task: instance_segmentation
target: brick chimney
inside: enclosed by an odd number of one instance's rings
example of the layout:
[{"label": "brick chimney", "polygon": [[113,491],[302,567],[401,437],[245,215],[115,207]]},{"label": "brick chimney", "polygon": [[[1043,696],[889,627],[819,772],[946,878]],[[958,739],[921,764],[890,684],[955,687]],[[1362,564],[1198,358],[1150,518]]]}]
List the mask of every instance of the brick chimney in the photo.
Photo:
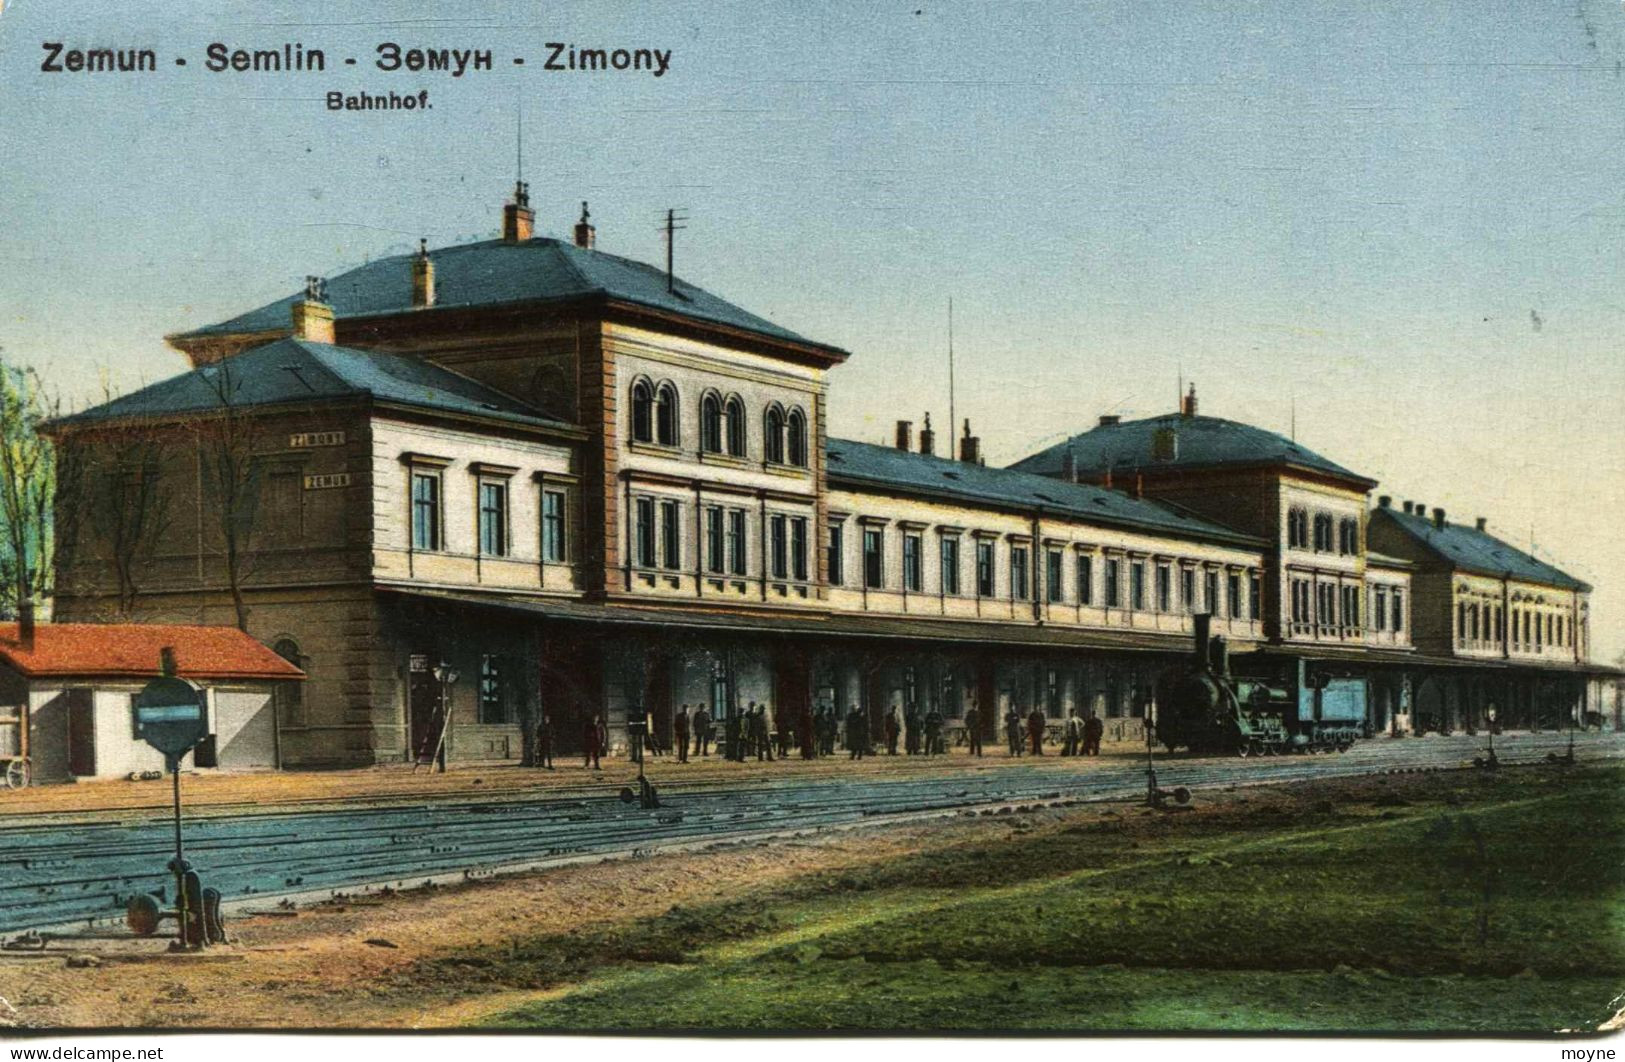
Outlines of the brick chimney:
[{"label": "brick chimney", "polygon": [[36,603],[31,600],[25,600],[19,603],[18,612],[18,637],[21,648],[26,651],[31,651],[34,647],[36,628]]},{"label": "brick chimney", "polygon": [[931,426],[930,415],[926,413],[924,419],[924,425],[920,433],[919,442],[919,452],[924,455],[934,456],[935,438],[935,433]]},{"label": "brick chimney", "polygon": [[912,421],[898,420],[895,426],[895,448],[906,452],[912,450]]},{"label": "brick chimney", "polygon": [[314,275],[306,277],[305,291],[302,297],[294,302],[291,307],[292,333],[294,338],[327,344],[335,344],[334,310],[326,301],[326,280]]},{"label": "brick chimney", "polygon": [[510,243],[524,242],[532,238],[534,218],[534,213],[529,204],[528,183],[519,180],[515,186],[513,201],[504,206],[502,236],[504,241]]},{"label": "brick chimney", "polygon": [[1378,506],[1382,509],[1387,509],[1391,507],[1392,500],[1391,496],[1383,495],[1378,497]]},{"label": "brick chimney", "polygon": [[1487,532],[1487,518],[1481,516],[1476,518],[1475,525],[1478,532]]},{"label": "brick chimney", "polygon": [[1441,530],[1446,527],[1446,513],[1444,509],[1439,507],[1434,507],[1432,511],[1434,527]]},{"label": "brick chimney", "polygon": [[981,464],[981,457],[979,445],[979,437],[973,436],[968,418],[963,422],[963,434],[960,440],[959,449],[959,461],[970,464]]},{"label": "brick chimney", "polygon": [[1061,477],[1065,481],[1074,483],[1078,482],[1078,477],[1075,452],[1069,447],[1063,454],[1062,458]]},{"label": "brick chimney", "polygon": [[574,243],[576,247],[584,249],[593,249],[595,245],[595,227],[591,224],[587,201],[582,201],[581,210],[581,216],[574,228]]},{"label": "brick chimney", "polygon": [[1188,394],[1183,398],[1181,406],[1181,415],[1184,417],[1193,417],[1197,414],[1198,406],[1194,383],[1190,383]]},{"label": "brick chimney", "polygon": [[412,306],[422,308],[434,306],[435,301],[435,288],[434,265],[427,251],[426,239],[420,239],[420,248],[412,263]]},{"label": "brick chimney", "polygon": [[1098,427],[1106,427],[1118,425],[1121,421],[1121,416],[1109,414],[1107,415],[1100,415],[1098,423]]}]

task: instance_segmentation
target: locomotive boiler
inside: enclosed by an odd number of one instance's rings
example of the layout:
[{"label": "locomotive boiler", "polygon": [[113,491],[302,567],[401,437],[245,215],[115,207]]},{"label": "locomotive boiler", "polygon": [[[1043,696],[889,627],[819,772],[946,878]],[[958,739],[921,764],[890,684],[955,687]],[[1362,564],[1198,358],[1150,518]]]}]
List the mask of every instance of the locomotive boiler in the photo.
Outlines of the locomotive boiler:
[{"label": "locomotive boiler", "polygon": [[1245,675],[1233,674],[1224,638],[1211,636],[1210,616],[1195,616],[1195,650],[1189,662],[1165,673],[1158,682],[1156,737],[1172,751],[1181,746],[1199,754],[1231,754],[1241,756],[1344,751],[1367,733],[1367,684],[1364,678],[1334,674],[1325,667],[1302,659],[1286,660],[1273,667],[1250,667]]}]

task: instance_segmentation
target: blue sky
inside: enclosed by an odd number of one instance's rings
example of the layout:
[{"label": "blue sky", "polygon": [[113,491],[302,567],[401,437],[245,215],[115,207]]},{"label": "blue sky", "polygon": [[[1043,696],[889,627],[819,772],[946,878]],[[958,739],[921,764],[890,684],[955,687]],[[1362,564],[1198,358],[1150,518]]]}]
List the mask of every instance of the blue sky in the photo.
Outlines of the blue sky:
[{"label": "blue sky", "polygon": [[[1111,412],[1137,416],[1171,409],[1178,376],[1196,380],[1204,410],[1297,433],[1301,441],[1383,482],[1382,490],[1475,518],[1597,584],[1599,656],[1625,649],[1625,549],[1615,531],[1625,494],[1624,375],[1616,355],[1625,215],[1625,13],[1619,3],[1179,3],[551,4],[253,3],[109,5],[78,0],[7,0],[0,20],[0,346],[38,365],[74,400],[162,377],[185,366],[160,338],[287,294],[307,272],[329,274],[381,254],[493,235],[513,177],[515,110],[523,101],[527,173],[541,230],[563,234],[587,198],[605,250],[658,261],[662,210],[682,206],[693,218],[677,244],[680,273],[747,308],[854,354],[833,378],[833,432],[878,441],[903,411],[946,422],[946,301],[955,299],[959,414],[971,417],[993,462],[1005,463]],[[667,75],[546,73],[540,63],[550,42],[673,50]],[[214,74],[202,68],[208,43],[265,48],[291,39],[328,52],[327,74]],[[161,69],[147,76],[40,73],[43,41],[157,48]],[[371,69],[374,45],[493,48],[497,68],[455,78]],[[325,91],[412,92],[429,89],[432,111],[330,115]]]}]

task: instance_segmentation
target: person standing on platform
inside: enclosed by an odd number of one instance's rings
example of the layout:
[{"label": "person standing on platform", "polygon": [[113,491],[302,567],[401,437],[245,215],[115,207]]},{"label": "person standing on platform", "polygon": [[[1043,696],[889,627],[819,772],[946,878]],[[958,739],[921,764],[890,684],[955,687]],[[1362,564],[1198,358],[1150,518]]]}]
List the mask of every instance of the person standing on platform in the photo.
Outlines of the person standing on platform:
[{"label": "person standing on platform", "polygon": [[772,762],[774,757],[768,723],[767,710],[765,705],[760,705],[755,708],[755,713],[752,718],[752,741],[758,761]]},{"label": "person standing on platform", "polygon": [[1064,739],[1061,756],[1076,756],[1080,754],[1081,748],[1082,725],[1075,708],[1069,712],[1064,725]]},{"label": "person standing on platform", "polygon": [[724,720],[724,743],[721,751],[725,759],[732,761],[743,761],[742,748],[741,719],[737,713],[730,712]]},{"label": "person standing on platform", "polygon": [[607,737],[601,714],[594,714],[584,724],[582,734],[584,753],[584,769],[600,770],[600,760]]},{"label": "person standing on platform", "polygon": [[553,723],[549,714],[544,710],[540,715],[535,732],[536,765],[553,771]]},{"label": "person standing on platform", "polygon": [[845,724],[845,740],[850,760],[862,759],[866,751],[867,737],[867,720],[863,712],[855,707],[847,713]]},{"label": "person standing on platform", "polygon": [[969,754],[979,758],[983,756],[980,717],[977,707],[973,705],[966,710],[963,718],[969,750]]},{"label": "person standing on platform", "polygon": [[1084,724],[1084,755],[1099,755],[1104,726],[1102,720],[1092,712]]},{"label": "person standing on platform", "polygon": [[810,700],[803,700],[796,727],[796,734],[800,744],[801,755],[804,760],[811,760],[815,758],[818,750],[816,744],[817,740],[814,730],[814,720],[812,704]]},{"label": "person standing on platform", "polygon": [[1027,728],[1031,746],[1031,753],[1035,756],[1042,756],[1042,744],[1045,736],[1046,724],[1045,714],[1036,706],[1027,718]]},{"label": "person standing on platform", "polygon": [[941,713],[933,706],[926,712],[923,722],[925,749],[926,756],[936,756],[944,753],[943,742],[943,719]]},{"label": "person standing on platform", "polygon": [[791,718],[787,708],[779,707],[774,714],[779,760],[788,759],[790,748],[794,740],[796,728]]},{"label": "person standing on platform", "polygon": [[904,739],[905,751],[907,755],[917,755],[922,752],[921,731],[921,717],[916,706],[911,704],[907,707],[904,717]]},{"label": "person standing on platform", "polygon": [[898,752],[898,742],[901,731],[895,708],[887,713],[884,723],[884,730],[887,752],[887,756],[896,756]]},{"label": "person standing on platform", "polygon": [[691,721],[691,728],[693,732],[694,750],[695,754],[702,756],[708,756],[711,742],[711,717],[702,703],[697,705]]},{"label": "person standing on platform", "polygon": [[688,763],[688,741],[690,725],[689,706],[685,702],[680,708],[673,721],[674,743],[677,753],[677,759],[679,763]]},{"label": "person standing on platform", "polygon": [[1009,754],[1014,757],[1020,757],[1022,753],[1022,719],[1013,702],[1004,719],[1006,735]]}]

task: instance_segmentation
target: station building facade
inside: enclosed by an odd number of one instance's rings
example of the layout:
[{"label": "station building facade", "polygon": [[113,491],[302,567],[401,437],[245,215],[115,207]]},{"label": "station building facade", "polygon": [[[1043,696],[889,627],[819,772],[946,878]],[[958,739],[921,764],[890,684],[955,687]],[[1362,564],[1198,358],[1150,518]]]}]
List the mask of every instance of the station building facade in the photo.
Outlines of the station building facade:
[{"label": "station building facade", "polygon": [[[525,187],[504,207],[502,238],[378,260],[222,323],[169,337],[194,369],[50,426],[70,470],[59,493],[58,619],[241,625],[306,673],[278,703],[277,741],[288,766],[402,762],[441,742],[451,760],[513,760],[525,755],[534,714],[545,707],[566,750],[600,712],[618,745],[628,716],[647,715],[664,731],[681,703],[723,716],[757,702],[791,721],[816,708],[866,710],[877,733],[887,712],[935,706],[953,723],[974,703],[988,732],[1006,709],[1101,715],[1111,738],[1138,738],[1160,672],[1189,653],[1195,614],[1210,613],[1240,662],[1300,656],[1371,677],[1374,731],[1412,730],[1429,677],[1467,667],[1531,677],[1558,714],[1590,703],[1584,585],[1567,578],[1561,654],[1544,629],[1501,658],[1440,633],[1439,609],[1488,595],[1496,572],[1443,559],[1368,498],[1376,483],[1259,428],[1198,414],[1194,393],[1169,417],[1101,424],[1008,469],[986,467],[968,423],[955,441],[900,421],[891,446],[828,437],[829,376],[849,354],[779,327],[659,269],[600,251],[584,210],[570,240],[536,236]],[[1526,570],[1499,584],[1520,612],[1560,613],[1557,576]],[[1471,725],[1490,687],[1440,683],[1438,726]]]}]

